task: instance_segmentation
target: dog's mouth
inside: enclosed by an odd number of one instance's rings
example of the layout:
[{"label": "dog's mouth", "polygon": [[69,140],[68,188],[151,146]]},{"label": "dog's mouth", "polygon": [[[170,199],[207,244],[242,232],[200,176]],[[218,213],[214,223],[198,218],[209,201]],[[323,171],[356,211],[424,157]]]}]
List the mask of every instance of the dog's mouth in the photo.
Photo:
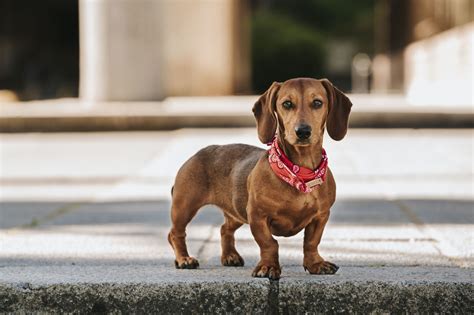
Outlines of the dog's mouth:
[{"label": "dog's mouth", "polygon": [[297,139],[294,145],[297,146],[309,146],[311,143],[309,139],[303,139],[305,140],[299,139]]}]

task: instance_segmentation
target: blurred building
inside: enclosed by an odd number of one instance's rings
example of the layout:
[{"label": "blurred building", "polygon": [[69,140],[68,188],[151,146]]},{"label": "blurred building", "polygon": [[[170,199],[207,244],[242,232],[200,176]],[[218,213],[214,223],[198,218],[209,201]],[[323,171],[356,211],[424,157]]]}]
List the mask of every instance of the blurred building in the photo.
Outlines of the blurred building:
[{"label": "blurred building", "polygon": [[80,52],[81,57],[80,96],[87,100],[140,101],[159,100],[171,95],[229,95],[249,92],[250,73],[249,54],[248,14],[247,1],[233,0],[79,0],[80,16]]},{"label": "blurred building", "polygon": [[[154,101],[168,96],[249,94],[262,92],[274,81],[282,81],[296,76],[329,77],[341,90],[361,93],[406,93],[413,103],[472,103],[474,26],[474,0],[333,0],[329,1],[311,0],[291,1],[281,0],[0,0],[0,98],[13,99],[17,96],[23,100],[79,96],[90,101]],[[458,92],[449,94],[446,90]]]},{"label": "blurred building", "polygon": [[372,67],[373,73],[372,90],[378,92],[404,91],[413,103],[426,104],[446,103],[473,104],[473,92],[474,0],[380,0],[376,2],[375,21],[375,54]]},{"label": "blurred building", "polygon": [[0,0],[0,100],[24,100],[79,96],[94,101],[160,100],[169,95],[226,95],[250,93],[250,65],[249,8],[246,0],[45,0]]}]

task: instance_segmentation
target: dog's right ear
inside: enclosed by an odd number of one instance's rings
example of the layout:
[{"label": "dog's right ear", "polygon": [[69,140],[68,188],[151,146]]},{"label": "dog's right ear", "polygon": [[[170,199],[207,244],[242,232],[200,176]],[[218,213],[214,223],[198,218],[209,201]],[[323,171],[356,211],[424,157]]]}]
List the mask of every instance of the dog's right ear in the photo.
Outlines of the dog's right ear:
[{"label": "dog's right ear", "polygon": [[347,132],[350,110],[351,112],[352,103],[348,97],[342,92],[333,85],[329,80],[325,79],[320,79],[321,82],[326,90],[328,96],[329,106],[329,111],[326,125],[328,133],[332,139],[338,141],[344,138]]},{"label": "dog's right ear", "polygon": [[258,136],[261,142],[266,144],[272,141],[276,131],[277,123],[274,112],[275,112],[277,93],[281,86],[281,83],[277,82],[273,82],[269,89],[263,94],[262,94],[254,105],[252,110],[254,114],[257,124]]}]

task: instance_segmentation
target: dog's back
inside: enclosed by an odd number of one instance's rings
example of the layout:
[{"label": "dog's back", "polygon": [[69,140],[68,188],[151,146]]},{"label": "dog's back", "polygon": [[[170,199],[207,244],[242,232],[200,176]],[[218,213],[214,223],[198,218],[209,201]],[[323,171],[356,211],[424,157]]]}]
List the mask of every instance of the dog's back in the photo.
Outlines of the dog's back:
[{"label": "dog's back", "polygon": [[213,145],[203,148],[183,164],[176,176],[173,194],[174,203],[184,197],[187,201],[192,200],[193,207],[198,205],[200,207],[206,204],[214,204],[225,210],[230,211],[242,219],[246,219],[245,212],[245,207],[247,203],[247,178],[259,159],[267,152],[257,147],[244,144],[231,144],[227,145]]}]

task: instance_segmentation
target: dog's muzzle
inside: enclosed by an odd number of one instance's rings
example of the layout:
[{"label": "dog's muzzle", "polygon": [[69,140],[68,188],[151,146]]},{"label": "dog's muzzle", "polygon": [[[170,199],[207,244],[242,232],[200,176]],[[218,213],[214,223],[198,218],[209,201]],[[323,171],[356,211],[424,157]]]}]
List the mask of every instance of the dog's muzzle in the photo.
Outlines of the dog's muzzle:
[{"label": "dog's muzzle", "polygon": [[295,128],[295,132],[299,140],[307,140],[311,135],[312,127],[306,124],[301,124],[296,127]]}]

